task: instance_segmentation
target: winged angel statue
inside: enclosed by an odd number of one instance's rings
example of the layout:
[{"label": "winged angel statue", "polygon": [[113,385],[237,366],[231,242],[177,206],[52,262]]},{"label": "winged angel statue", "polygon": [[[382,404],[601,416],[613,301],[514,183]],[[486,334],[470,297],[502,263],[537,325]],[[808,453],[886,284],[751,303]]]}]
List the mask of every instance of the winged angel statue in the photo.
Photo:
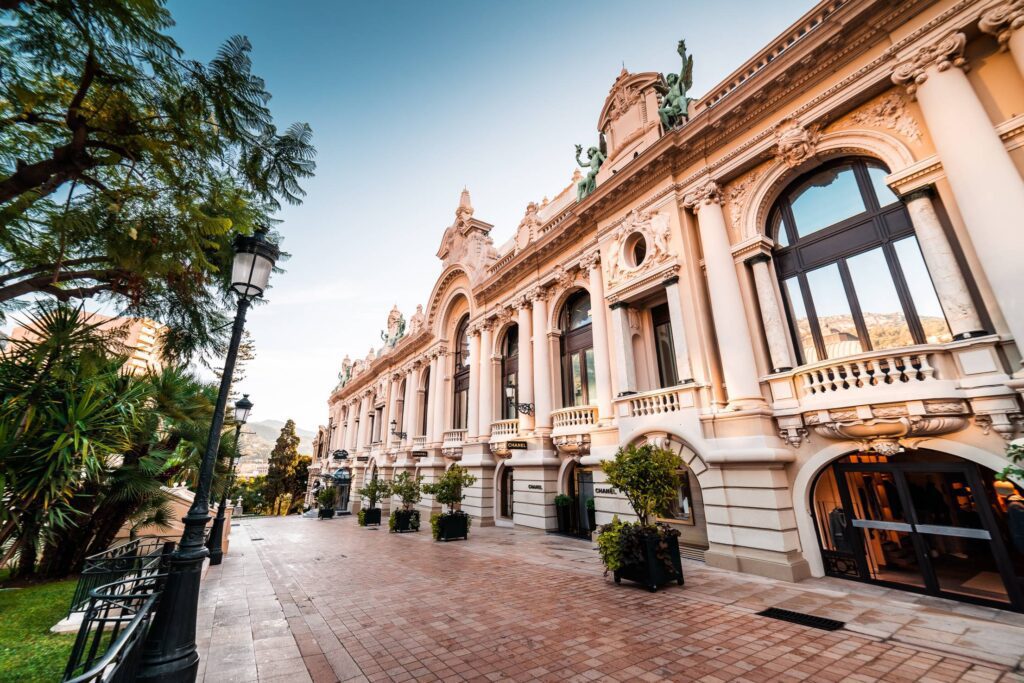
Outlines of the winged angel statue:
[{"label": "winged angel statue", "polygon": [[687,121],[690,99],[687,95],[688,90],[692,87],[692,77],[693,59],[692,55],[687,55],[685,40],[680,40],[677,47],[677,51],[682,60],[682,66],[679,74],[672,73],[667,76],[661,90],[660,106],[658,110],[662,125],[666,131]]}]

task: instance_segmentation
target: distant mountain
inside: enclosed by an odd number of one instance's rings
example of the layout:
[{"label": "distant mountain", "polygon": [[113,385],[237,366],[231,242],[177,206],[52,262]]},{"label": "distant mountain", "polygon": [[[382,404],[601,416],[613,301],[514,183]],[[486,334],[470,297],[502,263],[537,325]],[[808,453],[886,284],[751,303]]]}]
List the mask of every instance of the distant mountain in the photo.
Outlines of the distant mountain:
[{"label": "distant mountain", "polygon": [[[245,423],[240,440],[240,450],[242,454],[242,459],[251,461],[268,459],[285,422],[278,420],[263,420]],[[298,450],[300,455],[311,455],[314,432],[296,426],[296,434],[300,439]]]}]

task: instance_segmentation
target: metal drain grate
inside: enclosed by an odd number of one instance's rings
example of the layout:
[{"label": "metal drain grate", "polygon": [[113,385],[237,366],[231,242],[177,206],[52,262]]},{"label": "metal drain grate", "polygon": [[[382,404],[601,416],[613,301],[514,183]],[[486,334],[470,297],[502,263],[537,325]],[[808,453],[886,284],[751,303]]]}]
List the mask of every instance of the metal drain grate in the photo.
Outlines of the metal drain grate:
[{"label": "metal drain grate", "polygon": [[759,616],[763,616],[810,627],[830,631],[834,631],[842,628],[846,622],[801,613],[783,609],[772,607],[757,613]]}]

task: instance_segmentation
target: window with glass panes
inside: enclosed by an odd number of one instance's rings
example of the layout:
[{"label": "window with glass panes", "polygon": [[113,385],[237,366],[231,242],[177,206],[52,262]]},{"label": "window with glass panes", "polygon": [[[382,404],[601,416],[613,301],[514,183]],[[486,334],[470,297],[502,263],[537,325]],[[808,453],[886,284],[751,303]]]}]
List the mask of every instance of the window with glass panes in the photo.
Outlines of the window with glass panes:
[{"label": "window with glass panes", "polygon": [[[518,326],[513,324],[505,334],[502,346],[502,364],[501,368],[502,376],[501,393],[500,397],[502,402],[502,419],[515,419],[517,415],[516,405],[519,401],[518,392],[518,353],[519,349]],[[509,388],[511,388],[512,399],[509,398]]]},{"label": "window with glass panes", "polygon": [[455,362],[453,382],[453,410],[452,429],[465,429],[468,422],[468,399],[470,366],[468,323],[468,314],[460,321],[456,331],[455,340]]},{"label": "window with glass panes", "polygon": [[797,179],[778,200],[770,216],[769,233],[776,242],[774,259],[795,343],[802,364],[860,353],[918,344],[947,342],[952,338],[919,247],[907,210],[883,181],[890,171],[874,160],[856,158],[832,161]]},{"label": "window with glass panes", "polygon": [[562,310],[560,326],[563,333],[561,343],[563,390],[563,407],[569,407],[589,405],[596,397],[596,378],[591,320],[591,302],[589,294],[585,291],[579,291],[571,296],[566,302]]},{"label": "window with glass panes", "polygon": [[679,384],[669,309],[667,303],[654,306],[651,310],[660,388],[666,388]]}]

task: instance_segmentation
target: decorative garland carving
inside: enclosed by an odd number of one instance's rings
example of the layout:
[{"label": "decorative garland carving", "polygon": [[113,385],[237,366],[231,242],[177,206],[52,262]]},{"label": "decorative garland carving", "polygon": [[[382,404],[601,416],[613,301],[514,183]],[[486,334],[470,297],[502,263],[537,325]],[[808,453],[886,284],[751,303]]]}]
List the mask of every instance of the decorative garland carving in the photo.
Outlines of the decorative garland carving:
[{"label": "decorative garland carving", "polygon": [[855,123],[866,126],[885,128],[895,131],[904,137],[919,143],[922,138],[922,133],[915,118],[906,110],[906,100],[899,92],[893,92],[869,106],[855,111],[850,115],[850,120]]}]

